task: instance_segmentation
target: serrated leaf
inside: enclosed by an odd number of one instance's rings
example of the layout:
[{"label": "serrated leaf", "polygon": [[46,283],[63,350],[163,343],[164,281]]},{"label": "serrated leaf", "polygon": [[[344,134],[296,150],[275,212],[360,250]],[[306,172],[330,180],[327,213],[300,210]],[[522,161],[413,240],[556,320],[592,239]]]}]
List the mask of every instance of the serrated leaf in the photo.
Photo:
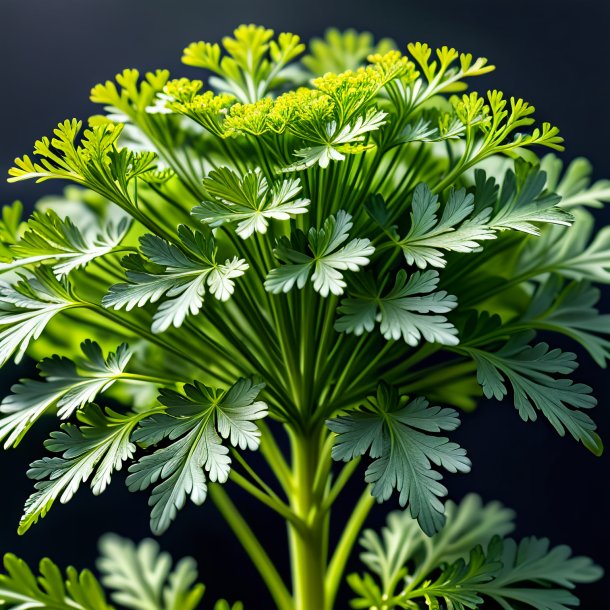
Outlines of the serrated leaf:
[{"label": "serrated leaf", "polygon": [[12,284],[0,282],[0,366],[4,365],[11,356],[15,353],[15,361],[19,362],[24,355],[30,343],[39,337],[49,322],[58,314],[65,310],[80,305],[74,299],[65,283],[57,280],[51,272],[39,267],[34,273],[33,277],[23,278]]},{"label": "serrated leaf", "polygon": [[125,308],[128,312],[135,307],[141,307],[149,303],[155,303],[163,297],[167,299],[159,307],[153,317],[152,330],[156,333],[164,332],[171,326],[180,327],[187,315],[195,315],[200,311],[207,286],[214,297],[222,301],[228,300],[234,292],[234,279],[243,275],[248,268],[246,261],[235,257],[222,263],[216,262],[216,249],[213,237],[190,229],[183,225],[179,227],[180,246],[172,244],[150,233],[140,238],[142,254],[150,261],[165,268],[161,273],[148,272],[142,263],[138,263],[137,270],[129,269],[126,273],[129,284],[118,284],[111,287],[109,293],[103,297],[102,303],[105,307],[117,309]]},{"label": "serrated leaf", "polygon": [[564,545],[551,548],[548,539],[531,537],[522,540],[518,543],[511,539],[505,540],[502,544],[497,540],[495,550],[493,540],[488,549],[488,554],[494,553],[503,566],[490,582],[486,583],[480,587],[481,593],[497,602],[506,610],[517,610],[524,605],[540,610],[565,610],[580,605],[578,598],[565,589],[573,589],[576,583],[593,582],[601,577],[603,571],[587,557],[571,557],[571,549]]},{"label": "serrated leaf", "polygon": [[456,298],[443,291],[434,292],[440,279],[436,271],[416,272],[408,277],[404,270],[399,270],[393,287],[384,297],[373,281],[369,282],[370,286],[360,282],[360,290],[352,296],[343,300],[338,310],[341,315],[335,323],[335,330],[360,335],[365,331],[370,332],[374,329],[376,322],[380,323],[380,331],[386,340],[403,340],[410,345],[418,345],[422,340],[449,345],[456,345],[458,341],[456,328],[443,315],[428,315],[447,313],[457,306]]},{"label": "serrated leaf", "polygon": [[232,446],[242,449],[257,449],[260,442],[260,433],[254,421],[267,416],[267,405],[256,399],[263,386],[241,378],[226,392],[217,391],[195,382],[184,387],[185,395],[171,390],[162,390],[159,400],[166,408],[165,413],[144,419],[134,434],[133,439],[148,447],[168,438],[171,444],[154,451],[130,467],[127,482],[130,491],[143,490],[154,485],[149,503],[152,507],[151,518],[151,530],[158,535],[167,529],[189,497],[194,504],[202,504],[207,496],[206,472],[211,481],[225,483],[229,474],[231,461],[228,448],[222,444],[222,439],[227,439]]},{"label": "serrated leaf", "polygon": [[584,206],[596,208],[601,208],[606,203],[610,202],[610,180],[600,180],[591,185],[592,165],[586,158],[579,157],[573,160],[567,167],[562,176],[563,161],[553,154],[548,154],[543,157],[540,164],[541,169],[545,171],[547,175],[546,185],[548,190],[558,193],[562,198],[560,205],[565,208],[572,208],[576,206]]},{"label": "serrated leaf", "polygon": [[85,357],[74,361],[57,356],[42,360],[37,367],[45,381],[24,379],[11,388],[12,393],[3,400],[0,409],[3,416],[0,420],[0,440],[4,440],[4,448],[17,445],[32,425],[51,407],[56,407],[58,417],[65,420],[77,410],[94,401],[97,395],[105,391],[121,376],[131,357],[131,352],[126,344],[122,344],[105,358],[98,344],[87,339],[80,345]]},{"label": "serrated leaf", "polygon": [[475,170],[475,194],[467,193],[464,189],[452,190],[439,215],[441,204],[438,196],[424,183],[419,184],[414,191],[411,205],[410,228],[405,237],[397,240],[397,244],[402,250],[408,264],[414,264],[423,269],[428,266],[442,267],[446,265],[444,252],[470,253],[479,250],[483,241],[495,239],[499,231],[512,230],[537,235],[541,233],[535,224],[544,223],[569,225],[572,219],[570,214],[555,205],[561,200],[558,196],[544,192],[545,178],[544,172],[530,172],[520,185],[514,173],[509,171],[505,174],[501,189],[496,184],[494,178],[487,178],[483,170]]},{"label": "serrated leaf", "polygon": [[540,238],[527,241],[518,262],[520,272],[535,274],[538,269],[541,275],[552,272],[574,280],[585,280],[607,284],[610,283],[610,227],[604,227],[595,233],[594,218],[588,211],[578,208],[573,208],[572,213],[575,221],[568,231],[565,227],[547,227]]},{"label": "serrated leaf", "polygon": [[366,453],[374,460],[367,469],[364,480],[372,484],[372,494],[380,501],[388,500],[395,488],[399,493],[399,501],[402,507],[408,505],[410,513],[416,519],[425,533],[431,535],[440,530],[444,523],[444,507],[439,498],[447,494],[447,489],[439,483],[441,475],[432,469],[432,463],[451,472],[469,472],[470,464],[464,450],[447,438],[432,434],[444,430],[455,430],[459,424],[457,412],[451,409],[429,406],[425,399],[419,398],[407,403],[401,399],[396,390],[382,383],[378,389],[376,398],[369,398],[365,407],[327,421],[327,425],[337,436],[332,453],[334,459],[348,461]]},{"label": "serrated leaf", "polygon": [[324,38],[313,38],[309,44],[309,54],[302,58],[302,62],[314,76],[331,72],[338,74],[350,70],[357,70],[370,54],[377,53],[382,54],[394,48],[396,44],[386,37],[375,44],[373,36],[370,32],[358,32],[352,28],[342,31],[335,28],[330,28],[325,31]]},{"label": "serrated leaf", "polygon": [[471,549],[478,545],[486,546],[495,535],[505,536],[514,529],[514,513],[497,502],[483,503],[480,497],[474,494],[469,494],[458,504],[448,500],[445,507],[446,523],[442,530],[432,537],[432,544],[422,531],[417,522],[407,511],[395,511],[389,514],[380,535],[372,529],[365,530],[359,540],[363,550],[359,558],[372,573],[379,577],[385,590],[398,581],[401,573],[407,564],[418,572],[418,576],[425,577],[419,571],[423,565],[428,566],[430,571],[461,559],[468,559]]},{"label": "serrated leaf", "polygon": [[211,172],[204,182],[205,189],[216,199],[204,202],[191,211],[194,216],[213,227],[219,226],[225,223],[237,223],[236,232],[243,239],[247,239],[255,232],[263,234],[267,232],[268,219],[288,220],[296,215],[307,213],[310,200],[297,197],[302,188],[299,179],[283,180],[273,188],[258,168],[248,172],[241,178],[229,168],[223,167]]},{"label": "serrated leaf", "polygon": [[105,535],[100,542],[101,555],[98,561],[98,568],[102,575],[102,583],[112,591],[111,598],[122,607],[134,610],[196,610],[203,596],[206,587],[197,582],[198,575],[195,561],[189,557],[181,559],[172,570],[172,560],[168,553],[160,552],[158,543],[147,538],[136,546],[133,542],[115,535]]},{"label": "serrated leaf", "polygon": [[36,576],[24,561],[11,554],[5,554],[4,563],[5,574],[0,574],[0,604],[16,610],[42,609],[65,610],[114,610],[106,601],[104,592],[92,573],[87,570],[80,572],[70,566],[64,575],[56,565],[48,558],[42,560],[39,567],[40,575]]},{"label": "serrated leaf", "polygon": [[598,365],[605,368],[606,362],[610,357],[610,341],[602,336],[610,334],[610,315],[601,315],[595,306],[600,298],[600,291],[588,282],[571,282],[567,284],[554,274],[538,285],[527,310],[519,320],[540,330],[556,332],[566,335],[581,344],[589,353]]},{"label": "serrated leaf", "polygon": [[[299,289],[303,289],[310,276],[314,288],[321,296],[326,297],[331,293],[337,295],[342,294],[346,285],[341,272],[347,270],[356,271],[369,263],[369,257],[374,251],[369,239],[353,239],[342,246],[349,238],[349,232],[353,225],[351,215],[342,210],[335,215],[328,218],[321,229],[311,228],[306,239],[301,232],[294,233],[291,241],[284,237],[279,240],[275,252],[276,257],[285,264],[270,271],[265,282],[265,287],[268,292],[274,293],[289,292],[295,284]],[[306,243],[309,247],[308,252],[302,252],[307,248]]]},{"label": "serrated leaf", "polygon": [[485,608],[491,600],[507,610],[516,610],[526,606],[541,610],[564,610],[579,605],[578,600],[570,591],[576,583],[591,582],[600,578],[602,571],[586,557],[571,557],[571,550],[565,546],[551,548],[547,539],[527,538],[518,543],[502,537],[512,529],[512,514],[496,504],[483,506],[477,496],[469,496],[458,507],[448,502],[447,525],[430,541],[426,540],[413,519],[406,513],[392,512],[381,537],[371,530],[365,532],[361,540],[365,552],[361,558],[372,574],[351,575],[348,581],[358,598],[351,603],[356,608],[382,607],[389,600],[387,607],[393,609],[418,607],[424,603],[430,608],[460,610]]},{"label": "serrated leaf", "polygon": [[17,268],[49,261],[53,261],[52,268],[57,278],[61,279],[76,269],[84,267],[94,259],[111,253],[120,243],[128,231],[131,223],[127,217],[121,218],[117,224],[110,222],[94,234],[82,232],[68,217],[62,219],[52,209],[45,212],[35,212],[28,221],[25,233],[10,249],[14,257],[13,261],[0,265],[0,274]]},{"label": "serrated leaf", "polygon": [[378,130],[385,122],[386,113],[371,108],[367,113],[355,118],[352,122],[342,126],[334,120],[326,124],[322,131],[323,135],[318,137],[318,141],[312,145],[295,151],[295,156],[299,158],[297,162],[282,169],[283,172],[301,171],[316,165],[323,169],[327,168],[331,161],[345,161],[345,155],[363,150],[358,144],[364,140],[366,134]]},{"label": "serrated leaf", "polygon": [[113,472],[121,469],[123,463],[132,458],[136,448],[130,439],[133,430],[143,415],[139,414],[122,415],[109,409],[103,411],[95,405],[91,405],[86,411],[79,412],[80,427],[67,423],[61,425],[61,431],[53,432],[44,445],[48,450],[59,455],[54,457],[45,457],[32,463],[27,473],[29,477],[37,481],[35,485],[36,491],[27,499],[18,532],[22,534],[48,512],[56,500],[65,503],[71,500],[81,484],[91,479],[91,487],[94,494],[98,495],[103,492],[109,483]]},{"label": "serrated leaf", "polygon": [[601,450],[601,443],[595,431],[596,425],[583,410],[593,408],[598,401],[590,394],[591,388],[585,384],[574,383],[568,378],[554,376],[554,374],[565,375],[574,371],[578,366],[575,354],[555,349],[550,350],[546,343],[539,343],[534,346],[527,345],[532,335],[527,332],[516,335],[497,351],[489,351],[476,347],[467,347],[465,351],[477,364],[477,377],[487,398],[503,399],[507,394],[506,380],[511,385],[517,410],[524,421],[536,421],[538,410],[546,417],[562,437],[566,431],[596,454]]}]

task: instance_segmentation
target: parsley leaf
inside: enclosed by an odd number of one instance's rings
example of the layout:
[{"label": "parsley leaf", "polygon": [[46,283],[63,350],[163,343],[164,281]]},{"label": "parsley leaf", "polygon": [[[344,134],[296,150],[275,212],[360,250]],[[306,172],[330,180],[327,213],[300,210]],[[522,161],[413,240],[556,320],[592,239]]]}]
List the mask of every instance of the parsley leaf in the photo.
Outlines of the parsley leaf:
[{"label": "parsley leaf", "polygon": [[[498,231],[513,230],[539,236],[540,232],[534,223],[548,223],[569,225],[573,215],[556,206],[561,197],[544,192],[546,176],[543,172],[534,171],[528,174],[520,185],[513,171],[507,171],[500,190],[493,178],[488,178],[483,170],[475,170],[475,193],[467,193],[464,189],[452,190],[438,217],[441,204],[438,196],[423,182],[415,188],[412,199],[409,230],[404,238],[396,237],[395,228],[386,224],[385,229],[402,250],[408,264],[414,264],[423,269],[428,266],[444,267],[446,263],[444,252],[470,253],[479,249],[482,241],[496,239]],[[378,209],[373,211],[373,217],[377,219],[381,217]]]},{"label": "parsley leaf", "polygon": [[418,345],[421,340],[455,346],[458,342],[457,329],[443,316],[426,314],[435,313],[445,313],[457,307],[456,298],[443,291],[434,292],[438,284],[439,277],[436,271],[416,272],[407,279],[407,274],[403,269],[397,273],[394,286],[384,297],[376,286],[374,280],[369,276],[359,284],[361,290],[352,292],[353,296],[343,300],[338,310],[342,314],[335,323],[335,330],[360,335],[365,331],[372,331],[376,322],[380,322],[380,331],[386,340],[398,340],[402,338],[409,345]]},{"label": "parsley leaf", "polygon": [[0,412],[5,415],[0,419],[0,440],[4,440],[4,447],[16,446],[36,420],[51,407],[56,407],[59,418],[66,419],[77,410],[94,401],[97,395],[105,391],[121,376],[131,357],[131,352],[126,344],[122,344],[105,358],[98,344],[90,340],[86,340],[80,345],[85,357],[73,361],[64,357],[55,356],[42,360],[37,367],[45,381],[24,379],[11,388],[12,393],[3,400],[0,406]]},{"label": "parsley leaf", "polygon": [[561,436],[567,431],[578,441],[582,442],[588,449],[597,454],[601,452],[601,441],[595,432],[596,426],[592,419],[582,411],[594,407],[598,401],[591,395],[591,388],[585,384],[573,383],[570,379],[553,377],[553,374],[569,374],[578,367],[575,354],[555,349],[550,350],[546,343],[539,343],[534,346],[528,344],[533,334],[529,332],[522,332],[514,336],[495,352],[476,347],[467,347],[463,349],[477,364],[477,377],[487,398],[503,399],[507,394],[506,380],[511,385],[517,410],[524,421],[536,421],[538,411],[542,412]]},{"label": "parsley leaf", "polygon": [[[363,266],[369,263],[369,256],[375,251],[369,239],[353,239],[341,247],[338,247],[349,239],[349,232],[353,225],[351,215],[341,209],[336,216],[328,217],[321,229],[310,228],[307,237],[300,231],[293,233],[291,239],[281,237],[274,252],[277,258],[286,264],[270,271],[265,282],[265,288],[272,293],[289,292],[295,284],[300,290],[304,287],[312,272],[311,278],[314,289],[325,298],[331,293],[337,295],[343,294],[346,285],[341,272],[346,270],[357,271]],[[305,252],[308,243],[311,254]]]},{"label": "parsley leaf", "polygon": [[28,221],[26,231],[18,242],[10,247],[11,253],[16,256],[12,262],[0,265],[0,273],[28,265],[54,260],[52,267],[57,278],[61,279],[72,271],[85,266],[96,258],[111,253],[120,243],[129,229],[131,223],[127,217],[121,218],[117,224],[110,222],[96,235],[86,235],[67,217],[62,220],[54,210],[47,210],[46,213],[35,212]]},{"label": "parsley leaf", "polygon": [[299,179],[284,180],[277,186],[272,188],[259,169],[247,172],[242,179],[228,167],[222,167],[212,171],[204,181],[204,185],[208,193],[214,197],[214,201],[206,201],[192,210],[192,215],[214,227],[227,223],[237,222],[236,233],[245,240],[255,232],[265,234],[268,227],[268,219],[287,220],[296,215],[307,213],[308,199],[296,198],[302,188]]},{"label": "parsley leaf", "polygon": [[206,471],[211,481],[225,482],[229,474],[231,461],[228,448],[222,444],[222,439],[227,439],[232,446],[252,450],[257,449],[260,442],[260,433],[254,421],[267,416],[267,404],[256,399],[263,386],[241,378],[227,392],[220,392],[195,382],[184,387],[185,395],[166,389],[162,390],[159,400],[166,408],[166,412],[143,419],[133,436],[133,440],[147,446],[156,445],[167,438],[171,443],[141,458],[138,462],[130,467],[127,482],[130,491],[143,490],[155,484],[149,502],[152,507],[151,530],[158,535],[167,529],[189,497],[195,504],[202,504],[207,496]]},{"label": "parsley leaf", "polygon": [[[358,117],[348,124],[342,126],[334,120],[327,123],[321,136],[317,136],[315,145],[294,151],[296,156],[301,160],[281,170],[285,172],[300,171],[316,165],[324,169],[328,167],[331,161],[345,161],[345,154],[361,152],[365,149],[357,144],[364,142],[366,134],[378,130],[385,122],[386,113],[371,108],[367,113]],[[313,133],[309,139],[314,139]]]},{"label": "parsley leaf", "polygon": [[75,141],[82,127],[82,122],[72,119],[59,124],[53,132],[53,138],[44,137],[35,143],[34,154],[40,158],[37,162],[26,155],[15,160],[15,166],[9,170],[9,183],[27,179],[35,179],[39,182],[51,179],[66,179],[92,189],[126,209],[133,209],[135,205],[129,188],[131,181],[152,169],[156,156],[153,152],[135,153],[126,148],[121,148],[116,144],[124,126],[106,122],[85,130],[79,144]]},{"label": "parsley leaf", "polygon": [[57,280],[49,270],[42,267],[35,270],[33,277],[23,278],[12,284],[0,282],[0,367],[16,352],[14,361],[19,362],[23,357],[31,341],[36,340],[41,334],[49,322],[59,313],[81,304],[74,299],[69,286],[65,282]]},{"label": "parsley leaf", "polygon": [[371,54],[376,53],[382,54],[396,47],[392,40],[385,38],[375,43],[371,32],[358,32],[352,29],[341,31],[335,28],[330,28],[325,31],[324,38],[312,38],[309,44],[309,54],[303,57],[302,62],[307,69],[314,75],[324,74],[331,72],[338,74],[350,70],[356,70]]},{"label": "parsley leaf", "polygon": [[492,600],[506,610],[517,610],[525,605],[540,610],[565,610],[578,604],[578,599],[568,591],[578,583],[592,582],[600,578],[602,571],[586,557],[571,557],[571,550],[565,546],[551,547],[547,539],[526,538],[518,543],[504,536],[512,530],[512,512],[495,503],[483,505],[478,496],[466,496],[460,505],[447,502],[447,522],[445,528],[430,540],[426,539],[407,512],[394,512],[389,515],[381,536],[371,530],[365,530],[360,542],[365,551],[360,557],[370,573],[349,575],[348,582],[359,598],[352,601],[353,608],[385,607],[389,610],[416,608],[423,604],[433,609],[449,608],[460,610],[483,608]]},{"label": "parsley leaf", "polygon": [[101,555],[98,561],[98,568],[102,575],[102,584],[112,591],[111,598],[122,607],[134,610],[196,610],[204,594],[205,587],[197,582],[198,575],[195,561],[189,557],[181,559],[172,571],[172,560],[168,553],[160,552],[158,543],[150,539],[143,540],[136,546],[133,542],[115,535],[105,535],[100,542]]},{"label": "parsley leaf", "polygon": [[432,463],[441,466],[450,472],[469,472],[470,463],[464,450],[447,438],[430,434],[444,430],[455,430],[459,424],[457,412],[452,409],[437,407],[430,407],[425,399],[420,397],[406,404],[396,390],[382,382],[378,388],[376,397],[369,398],[365,407],[327,421],[327,426],[338,435],[332,451],[333,459],[348,461],[368,452],[373,461],[367,469],[364,480],[372,484],[372,494],[380,501],[387,500],[395,489],[400,493],[399,500],[402,507],[408,504],[410,513],[416,519],[425,533],[431,535],[440,530],[444,523],[444,508],[439,498],[447,494],[446,488],[438,482],[442,476],[431,468]]},{"label": "parsley leaf", "polygon": [[560,205],[565,208],[571,208],[577,206],[586,206],[596,208],[602,208],[604,204],[610,202],[610,180],[600,180],[590,185],[592,170],[591,164],[587,159],[580,157],[573,160],[562,175],[563,161],[553,154],[548,154],[543,157],[540,163],[541,169],[546,172],[547,176],[546,188],[561,195],[562,199]]},{"label": "parsley leaf", "polygon": [[64,576],[58,567],[48,558],[42,560],[39,567],[40,575],[35,575],[23,560],[11,554],[5,554],[3,562],[5,573],[0,574],[0,603],[16,610],[23,610],[31,608],[46,608],[56,610],[114,610],[106,601],[104,592],[93,574],[88,570],[79,572],[73,567],[68,567]]},{"label": "parsley leaf", "polygon": [[543,275],[550,272],[554,272],[570,279],[585,280],[607,284],[610,283],[610,227],[604,227],[595,233],[595,218],[585,209],[575,208],[571,211],[575,221],[568,231],[563,227],[548,227],[539,239],[527,241],[518,262],[518,268],[521,273]]},{"label": "parsley leaf", "polygon": [[91,477],[91,487],[94,494],[99,495],[106,489],[114,471],[120,470],[123,463],[132,458],[136,448],[130,437],[142,414],[121,414],[109,409],[102,411],[97,405],[92,405],[85,411],[79,411],[77,415],[82,427],[68,423],[62,424],[61,431],[54,431],[44,444],[47,449],[62,456],[45,457],[32,463],[27,473],[29,477],[37,481],[35,485],[36,491],[28,498],[18,531],[23,534],[41,517],[45,516],[57,499],[62,503],[69,502],[81,485]]},{"label": "parsley leaf", "polygon": [[490,543],[487,553],[501,562],[502,568],[495,574],[494,578],[480,587],[481,594],[494,600],[507,610],[517,610],[523,603],[538,610],[562,610],[579,605],[578,599],[567,590],[574,588],[575,584],[596,581],[601,575],[601,570],[585,557],[571,557],[571,549],[564,545],[551,548],[548,539],[531,537],[522,540],[518,543],[511,539],[501,542],[498,538]]},{"label": "parsley leaf", "polygon": [[558,275],[552,275],[538,285],[527,310],[520,319],[520,323],[525,323],[537,329],[564,334],[581,344],[589,353],[600,367],[605,367],[610,355],[610,341],[602,336],[610,334],[610,314],[600,314],[595,306],[600,298],[600,291],[588,282],[575,282],[565,283]]},{"label": "parsley leaf", "polygon": [[190,44],[184,51],[182,59],[183,63],[211,71],[215,75],[210,78],[210,83],[219,90],[228,92],[236,96],[242,103],[251,103],[263,97],[275,85],[289,79],[290,71],[287,64],[301,54],[305,49],[298,36],[287,32],[280,33],[277,38],[273,38],[273,30],[251,24],[240,26],[234,30],[233,37],[223,37],[223,44],[226,54],[222,55],[220,45],[200,41]]},{"label": "parsley leaf", "polygon": [[140,237],[141,253],[153,264],[165,268],[160,272],[148,271],[144,261],[133,257],[128,257],[123,261],[129,268],[126,274],[131,283],[113,285],[101,303],[108,308],[129,310],[156,302],[164,296],[168,298],[159,307],[153,317],[152,330],[157,333],[163,332],[171,326],[180,327],[188,314],[195,315],[200,311],[207,286],[213,296],[222,301],[228,300],[234,292],[234,278],[242,276],[248,268],[246,261],[236,257],[217,263],[215,242],[213,237],[181,225],[179,229],[180,247],[151,234]]}]

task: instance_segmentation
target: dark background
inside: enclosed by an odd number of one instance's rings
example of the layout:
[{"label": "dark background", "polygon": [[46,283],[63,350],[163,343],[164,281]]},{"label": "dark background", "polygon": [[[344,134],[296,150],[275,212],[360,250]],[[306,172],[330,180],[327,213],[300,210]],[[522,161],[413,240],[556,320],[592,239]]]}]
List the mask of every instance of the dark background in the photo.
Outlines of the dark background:
[{"label": "dark background", "polygon": [[[94,111],[88,100],[89,87],[128,66],[144,70],[167,66],[175,76],[194,74],[179,63],[182,47],[194,40],[216,41],[244,21],[299,33],[304,39],[321,34],[327,26],[351,27],[394,38],[403,49],[408,41],[424,40],[433,46],[445,44],[489,58],[499,69],[476,83],[479,88],[497,87],[534,103],[538,117],[559,126],[566,141],[566,160],[584,154],[595,164],[595,178],[610,177],[609,65],[610,55],[610,3],[606,0],[497,2],[493,0],[365,1],[310,0],[294,4],[277,0],[208,2],[188,0],[2,0],[0,18],[0,71],[3,87],[0,96],[0,175],[5,175],[14,157],[30,151],[35,138],[48,134],[58,121],[71,117],[85,118]],[[471,475],[447,478],[451,497],[458,499],[471,490],[489,500],[497,498],[518,511],[518,535],[548,535],[554,543],[567,543],[578,553],[587,554],[610,569],[608,456],[597,459],[572,440],[559,438],[547,423],[523,424],[510,404],[484,403],[473,415],[465,415],[456,439],[467,448],[474,464]],[[15,533],[22,505],[32,486],[25,475],[28,462],[42,455],[42,441],[56,422],[41,423],[18,450],[0,454],[0,552],[12,551],[32,562],[47,554],[63,564],[92,566],[99,535],[110,530],[138,539],[149,535],[146,496],[129,494],[119,480],[101,497],[95,498],[84,488],[70,505],[54,507],[50,514],[21,539]],[[217,515],[211,502],[200,509],[188,506],[160,543],[177,557],[188,553],[196,557],[209,592],[208,603],[219,595],[246,601],[249,609],[268,609],[267,597],[251,565]],[[603,438],[610,439],[609,377],[583,354],[578,378],[594,387],[600,403],[595,414]],[[273,547],[273,557],[283,566],[286,558],[282,526],[256,507],[252,507],[252,524]],[[30,206],[40,195],[61,190],[60,183],[8,185],[0,182],[0,199],[4,204],[19,198]],[[608,581],[580,589],[584,608],[602,610],[610,608]],[[32,367],[26,363],[20,370],[7,365],[1,377],[3,395],[20,374],[28,374]],[[380,525],[388,507],[374,511],[368,523]],[[344,519],[354,498],[346,497],[337,519]],[[610,221],[607,210],[598,216],[601,223]]]}]

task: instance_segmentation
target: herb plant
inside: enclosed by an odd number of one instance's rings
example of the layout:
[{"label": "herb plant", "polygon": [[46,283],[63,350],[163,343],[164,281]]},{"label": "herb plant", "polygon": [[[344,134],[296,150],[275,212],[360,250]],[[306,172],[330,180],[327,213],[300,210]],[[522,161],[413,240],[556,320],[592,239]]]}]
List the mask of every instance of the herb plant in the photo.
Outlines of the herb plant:
[{"label": "herb plant", "polygon": [[[62,422],[45,444],[48,454],[30,465],[28,476],[36,482],[19,525],[21,534],[87,484],[100,495],[118,470],[125,469],[128,489],[149,494],[151,531],[166,532],[186,502],[216,506],[256,566],[279,610],[332,610],[348,560],[360,535],[365,572],[349,576],[354,608],[484,608],[562,610],[579,604],[570,589],[601,576],[593,563],[543,539],[511,540],[513,513],[496,503],[485,505],[475,496],[444,504],[443,472],[467,473],[471,466],[465,450],[449,438],[460,422],[458,409],[472,409],[482,396],[513,404],[524,422],[541,417],[597,455],[603,448],[589,413],[596,402],[589,387],[575,381],[576,356],[546,344],[557,332],[580,344],[601,367],[610,355],[608,316],[598,314],[599,284],[610,284],[610,231],[594,231],[591,209],[610,201],[610,182],[590,183],[591,166],[580,158],[565,168],[552,152],[564,149],[557,127],[535,121],[531,104],[496,91],[464,93],[469,81],[494,69],[482,58],[417,43],[400,52],[387,39],[375,44],[370,35],[332,31],[306,48],[297,36],[248,24],[217,45],[199,41],[185,48],[183,62],[211,74],[208,82],[128,69],[92,89],[91,98],[105,110],[88,121],[67,120],[35,144],[33,155],[16,159],[8,181],[61,179],[74,183],[61,199],[44,200],[25,223],[18,203],[2,209],[0,362],[29,355],[39,360],[39,379],[22,379],[1,404],[0,438],[6,449],[17,445],[39,418],[53,412]],[[196,608],[204,592],[191,559],[172,564],[151,539],[138,545],[110,535],[102,540],[99,570],[107,595],[91,572],[61,571],[46,558],[37,577],[21,560],[7,554],[0,582],[0,603],[9,608],[104,609],[111,607],[168,610]],[[293,583],[286,583],[246,520],[248,505],[231,501],[231,487],[239,487],[287,524]],[[395,497],[403,510],[391,514],[381,534],[361,530],[373,505]],[[363,490],[346,524],[330,521],[333,506],[348,484]],[[220,601],[216,610],[242,608]],[[332,549],[329,530],[340,532]]]}]

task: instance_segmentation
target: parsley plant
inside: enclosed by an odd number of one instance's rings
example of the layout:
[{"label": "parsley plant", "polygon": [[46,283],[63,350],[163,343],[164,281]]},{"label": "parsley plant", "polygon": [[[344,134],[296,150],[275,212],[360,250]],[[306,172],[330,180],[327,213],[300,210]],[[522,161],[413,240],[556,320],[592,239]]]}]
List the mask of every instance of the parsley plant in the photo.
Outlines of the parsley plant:
[{"label": "parsley plant", "polygon": [[[592,562],[539,538],[512,540],[512,512],[469,495],[460,505],[444,501],[443,473],[468,473],[471,460],[450,435],[460,424],[459,409],[472,409],[482,396],[513,404],[524,422],[544,417],[554,429],[599,455],[603,447],[590,414],[596,403],[590,387],[578,382],[576,356],[546,343],[559,333],[580,344],[601,367],[610,356],[608,316],[598,314],[599,284],[610,284],[610,228],[595,231],[590,210],[610,201],[610,181],[590,183],[590,165],[582,158],[565,167],[553,152],[564,149],[557,127],[535,121],[533,105],[497,91],[464,93],[471,80],[494,69],[484,58],[415,42],[400,52],[389,39],[375,44],[370,35],[332,30],[306,47],[297,36],[247,24],[219,43],[195,42],[184,50],[183,63],[204,70],[202,80],[171,78],[166,69],[144,74],[129,68],[90,92],[104,112],[83,122],[70,118],[35,143],[33,155],[16,159],[8,180],[69,180],[64,200],[42,205],[24,222],[20,203],[4,207],[0,224],[0,364],[28,355],[39,360],[39,379],[22,379],[0,405],[0,439],[6,450],[19,444],[39,418],[53,414],[61,421],[45,444],[47,454],[31,464],[28,475],[35,483],[18,528],[22,534],[87,484],[99,495],[122,468],[130,491],[149,493],[151,531],[165,533],[186,503],[215,504],[251,558],[279,610],[332,610],[348,560],[373,505],[395,497],[404,511],[392,513],[382,533],[362,533],[364,573],[350,576],[354,609],[482,608],[565,610],[579,604],[570,589],[601,576]],[[138,545],[110,535],[101,541],[100,582],[90,571],[60,570],[46,558],[37,577],[23,561],[7,554],[0,580],[0,605],[12,608],[175,610],[196,609],[205,591],[189,558],[175,565],[150,539]],[[287,524],[293,583],[286,583],[246,519],[249,505],[230,499],[237,486]],[[361,486],[361,496],[345,525],[330,520],[333,506],[348,484]],[[220,600],[215,610],[240,609]],[[331,549],[329,529],[339,532]]]}]

